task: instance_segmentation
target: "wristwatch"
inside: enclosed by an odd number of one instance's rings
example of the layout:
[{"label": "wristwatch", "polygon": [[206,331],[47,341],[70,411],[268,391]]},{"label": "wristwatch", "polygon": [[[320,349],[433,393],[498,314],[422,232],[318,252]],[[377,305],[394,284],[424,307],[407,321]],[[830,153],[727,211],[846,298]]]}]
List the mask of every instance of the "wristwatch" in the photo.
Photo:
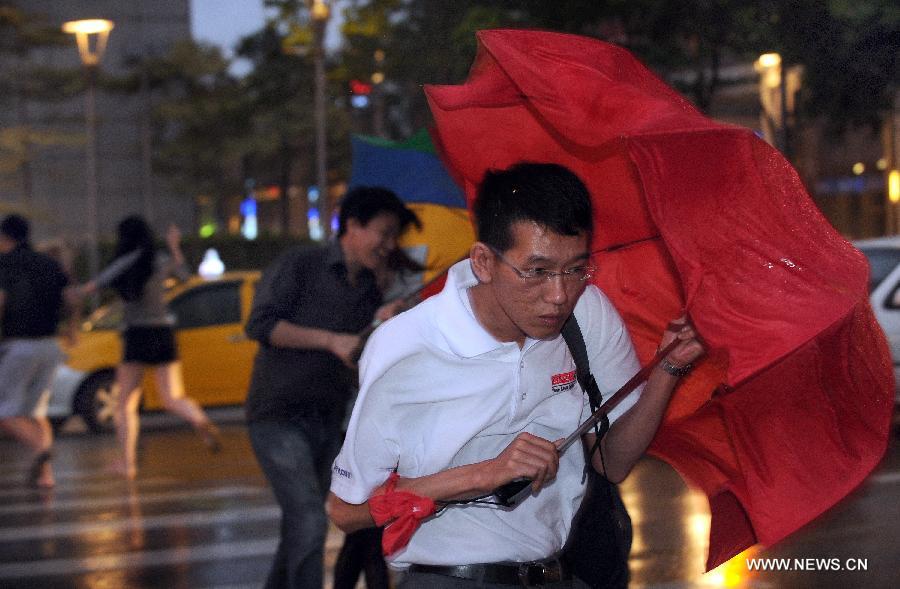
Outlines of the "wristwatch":
[{"label": "wristwatch", "polygon": [[677,377],[682,377],[688,374],[692,370],[693,366],[691,363],[681,366],[677,366],[669,362],[667,358],[663,358],[660,365],[665,372]]}]

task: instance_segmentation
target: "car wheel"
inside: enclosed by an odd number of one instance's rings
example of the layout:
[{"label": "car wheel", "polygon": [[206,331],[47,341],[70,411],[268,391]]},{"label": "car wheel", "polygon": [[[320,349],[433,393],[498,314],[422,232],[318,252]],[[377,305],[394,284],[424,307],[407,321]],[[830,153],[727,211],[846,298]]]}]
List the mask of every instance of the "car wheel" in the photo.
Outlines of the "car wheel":
[{"label": "car wheel", "polygon": [[114,417],[118,403],[119,389],[116,383],[114,370],[105,370],[91,375],[83,382],[76,393],[73,404],[74,412],[81,416],[90,431],[96,433],[108,433],[114,431]]}]

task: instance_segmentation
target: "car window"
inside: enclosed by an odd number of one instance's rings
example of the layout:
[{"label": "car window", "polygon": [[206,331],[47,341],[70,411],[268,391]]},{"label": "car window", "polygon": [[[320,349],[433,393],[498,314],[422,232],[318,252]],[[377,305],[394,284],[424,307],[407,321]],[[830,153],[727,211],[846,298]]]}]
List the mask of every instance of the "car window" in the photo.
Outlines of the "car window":
[{"label": "car window", "polygon": [[870,269],[869,291],[874,290],[900,262],[900,248],[876,247],[861,249],[869,261]]},{"label": "car window", "polygon": [[240,281],[231,281],[203,285],[182,293],[170,302],[170,307],[177,320],[177,328],[181,329],[240,323],[241,319],[240,286]]}]

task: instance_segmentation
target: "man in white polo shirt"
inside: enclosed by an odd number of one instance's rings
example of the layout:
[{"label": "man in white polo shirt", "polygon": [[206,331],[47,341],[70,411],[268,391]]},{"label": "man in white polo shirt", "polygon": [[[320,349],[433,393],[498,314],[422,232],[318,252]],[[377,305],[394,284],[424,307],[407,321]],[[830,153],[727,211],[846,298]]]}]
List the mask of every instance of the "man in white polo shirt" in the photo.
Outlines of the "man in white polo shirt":
[{"label": "man in white polo shirt", "polygon": [[[402,587],[499,587],[520,585],[519,563],[539,562],[546,578],[528,578],[529,583],[550,587],[577,587],[559,554],[584,493],[584,453],[573,448],[559,456],[557,445],[591,413],[586,398],[574,377],[575,363],[559,331],[573,310],[583,333],[591,368],[602,392],[616,391],[640,368],[621,318],[599,288],[585,285],[592,274],[589,247],[592,230],[591,197],[578,177],[559,165],[522,163],[503,171],[487,172],[473,207],[478,238],[467,259],[451,268],[444,291],[380,327],[371,338],[361,362],[360,391],[342,450],[334,464],[328,512],[345,532],[374,525],[368,499],[383,492],[389,476],[397,472],[396,489],[441,501],[479,497],[521,476],[533,480],[533,494],[513,510],[480,503],[449,506],[423,522],[406,546],[388,556],[393,567],[407,570]],[[682,341],[651,374],[645,387],[634,392],[610,414],[611,428],[601,443],[603,460],[594,452],[592,466],[617,483],[625,477],[651,441],[679,376],[704,350],[687,323],[677,332],[666,331],[661,346],[676,338]],[[590,447],[595,440],[589,433],[583,442]]]}]

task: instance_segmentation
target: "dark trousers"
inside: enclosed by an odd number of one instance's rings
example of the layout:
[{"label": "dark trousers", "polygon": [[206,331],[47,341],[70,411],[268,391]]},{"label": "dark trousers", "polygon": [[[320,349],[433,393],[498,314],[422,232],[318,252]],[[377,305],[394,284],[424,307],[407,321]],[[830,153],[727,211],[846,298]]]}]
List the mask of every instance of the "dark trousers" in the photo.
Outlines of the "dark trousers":
[{"label": "dark trousers", "polygon": [[330,483],[331,466],[340,444],[340,415],[315,414],[290,421],[262,421],[249,423],[248,430],[253,449],[260,466],[271,486],[282,511],[279,546],[265,585],[265,589],[321,589],[323,585],[324,546],[328,528],[328,520],[324,510],[324,504]]},{"label": "dark trousers", "polygon": [[346,536],[342,547],[335,564],[333,589],[352,589],[356,586],[360,573],[363,572],[367,589],[389,589],[389,577],[386,563],[382,554],[381,542],[382,538],[382,529],[373,527],[360,530]]}]

